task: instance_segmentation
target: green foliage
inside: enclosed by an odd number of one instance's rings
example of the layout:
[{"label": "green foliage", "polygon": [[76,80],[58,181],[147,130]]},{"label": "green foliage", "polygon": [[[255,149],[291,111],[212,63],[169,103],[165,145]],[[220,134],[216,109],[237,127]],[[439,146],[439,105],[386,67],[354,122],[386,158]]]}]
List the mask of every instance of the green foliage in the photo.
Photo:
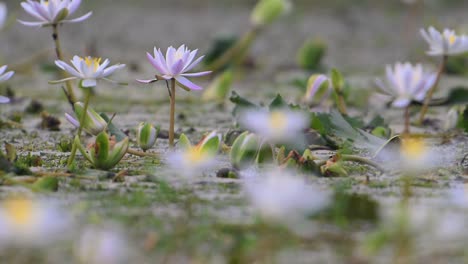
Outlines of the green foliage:
[{"label": "green foliage", "polygon": [[59,187],[59,183],[58,178],[49,176],[45,176],[36,181],[32,186],[33,190],[40,192],[53,192],[57,191]]},{"label": "green foliage", "polygon": [[322,60],[326,53],[327,45],[319,40],[308,39],[299,50],[296,57],[297,62],[300,67],[306,70],[312,71],[320,69]]}]

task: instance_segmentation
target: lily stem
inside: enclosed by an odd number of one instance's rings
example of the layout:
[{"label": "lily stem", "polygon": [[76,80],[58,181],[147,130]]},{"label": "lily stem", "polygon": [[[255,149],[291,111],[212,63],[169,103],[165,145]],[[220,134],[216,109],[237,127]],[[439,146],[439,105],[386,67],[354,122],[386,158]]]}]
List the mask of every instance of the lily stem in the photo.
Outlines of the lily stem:
[{"label": "lily stem", "polygon": [[418,122],[420,126],[423,122],[433,95],[435,91],[436,91],[441,78],[443,72],[444,72],[448,57],[447,55],[444,55],[442,59],[441,63],[439,67],[435,83],[434,84],[428,92],[426,96],[422,107],[420,112],[420,116]]},{"label": "lily stem", "polygon": [[404,117],[405,120],[403,134],[408,135],[410,132],[410,113],[409,109],[410,107],[409,105],[405,108]]},{"label": "lily stem", "polygon": [[[89,88],[85,88],[85,98],[83,111],[82,116],[81,116],[79,121],[79,125],[76,137],[79,139],[81,135],[83,127],[83,125],[85,122],[87,114],[87,111],[91,95],[91,89]],[[75,145],[81,141],[79,140],[74,140],[71,153],[67,163],[67,167],[70,168],[75,158],[76,153],[77,149],[77,145]]]},{"label": "lily stem", "polygon": [[174,147],[174,141],[175,113],[175,104],[176,96],[175,98],[176,88],[176,81],[173,77],[173,79],[171,79],[171,87],[170,100],[170,118],[169,137],[169,147],[172,148]]},{"label": "lily stem", "polygon": [[[60,41],[59,40],[58,27],[57,23],[52,25],[53,32],[52,37],[54,41],[55,45],[55,49],[56,55],[58,59],[63,61],[63,57],[61,47]],[[77,100],[72,87],[71,81],[66,81],[65,84],[66,89],[65,87],[63,90],[68,101],[71,105],[73,109],[74,108],[74,104]],[[67,74],[63,71],[61,71],[62,73],[62,77],[64,78],[68,78]]]},{"label": "lily stem", "polygon": [[357,162],[369,165],[377,169],[382,172],[386,171],[385,170],[384,168],[377,163],[369,159],[354,155],[345,155],[345,154],[341,156],[341,159],[344,161],[350,161]]}]

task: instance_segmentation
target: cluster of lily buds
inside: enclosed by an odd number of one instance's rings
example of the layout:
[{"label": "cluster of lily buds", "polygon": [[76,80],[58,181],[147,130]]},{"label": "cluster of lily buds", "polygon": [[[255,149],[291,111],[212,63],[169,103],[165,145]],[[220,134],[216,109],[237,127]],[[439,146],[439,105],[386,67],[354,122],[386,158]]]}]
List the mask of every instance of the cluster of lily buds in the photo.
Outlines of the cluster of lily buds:
[{"label": "cluster of lily buds", "polygon": [[197,173],[199,173],[211,167],[213,164],[220,148],[221,144],[221,135],[216,132],[218,131],[213,131],[206,135],[197,145],[193,145],[187,137],[183,133],[180,137],[177,147],[177,149],[168,156],[168,165],[172,168],[176,169],[186,176],[191,176]]},{"label": "cluster of lily buds", "polygon": [[457,35],[454,30],[446,29],[442,32],[437,31],[434,27],[429,27],[427,31],[425,29],[421,29],[421,34],[426,41],[430,45],[430,50],[426,53],[431,56],[442,56],[455,55],[464,53],[468,51],[468,36],[464,35]]},{"label": "cluster of lily buds", "polygon": [[101,131],[96,137],[94,143],[89,146],[88,150],[84,148],[81,144],[79,137],[75,137],[75,143],[78,148],[83,156],[97,169],[108,170],[112,168],[119,163],[126,153],[129,147],[129,140],[127,136],[119,142],[116,141],[114,136],[110,137],[105,131]]},{"label": "cluster of lily buds", "polygon": [[[82,129],[86,132],[92,135],[97,135],[101,132],[105,130],[107,126],[107,122],[94,110],[92,108],[88,107],[84,121],[84,124],[82,124]],[[81,120],[84,110],[84,106],[82,102],[77,102],[74,104],[74,108],[76,119],[72,116],[67,113],[64,114],[66,118],[74,127],[78,128],[80,125],[79,120]]]},{"label": "cluster of lily buds", "polygon": [[41,246],[45,246],[57,240],[65,238],[63,237],[71,227],[72,223],[71,218],[63,212],[56,206],[48,202],[33,200],[29,198],[20,196],[22,197],[11,197],[6,199],[0,203],[0,247],[11,246],[29,246],[34,247]]},{"label": "cluster of lily buds", "polygon": [[[8,80],[15,74],[13,73],[15,72],[11,71],[6,72],[7,68],[7,65],[3,65],[5,66],[0,67],[0,82],[3,82]],[[8,97],[0,96],[0,103],[9,103],[10,101],[10,99]]]},{"label": "cluster of lily buds", "polygon": [[409,63],[396,63],[393,67],[388,65],[386,69],[386,80],[385,82],[379,79],[376,82],[378,86],[384,93],[393,97],[394,99],[392,106],[402,108],[409,106],[412,101],[423,101],[428,91],[435,83],[437,77],[436,73],[424,70],[421,64],[413,65]]},{"label": "cluster of lily buds", "polygon": [[260,0],[254,8],[251,15],[251,23],[255,26],[264,26],[272,23],[278,18],[289,11],[291,8],[291,3],[287,0]]},{"label": "cluster of lily buds", "polygon": [[140,148],[145,152],[149,149],[153,147],[156,142],[157,137],[160,129],[159,127],[155,128],[152,124],[144,122],[142,122],[138,125],[137,132],[137,143]]},{"label": "cluster of lily buds", "polygon": [[84,21],[92,15],[92,12],[88,12],[88,13],[78,18],[70,19],[69,18],[79,7],[81,3],[81,0],[44,0],[36,1],[32,0],[28,0],[20,4],[26,12],[33,17],[37,19],[37,21],[27,22],[29,21],[17,20],[25,26],[41,27],[61,24],[64,23],[75,23]]},{"label": "cluster of lily buds", "polygon": [[237,139],[233,142],[230,153],[230,160],[232,165],[236,168],[240,168],[249,167],[253,165],[258,165],[267,163],[271,163],[274,159],[274,151],[272,146],[268,142],[264,140],[260,137],[255,134],[246,131],[237,137]]}]

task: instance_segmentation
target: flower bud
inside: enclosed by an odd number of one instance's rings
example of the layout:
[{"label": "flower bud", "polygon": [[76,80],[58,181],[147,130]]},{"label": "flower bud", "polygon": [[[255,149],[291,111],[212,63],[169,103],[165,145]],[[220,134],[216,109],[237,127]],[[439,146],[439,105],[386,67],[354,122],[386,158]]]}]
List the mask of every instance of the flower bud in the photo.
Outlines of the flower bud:
[{"label": "flower bud", "polygon": [[232,146],[230,154],[230,160],[232,165],[237,168],[246,167],[251,165],[255,163],[258,164],[262,164],[273,160],[273,151],[271,146],[266,143],[262,143],[258,136],[254,134],[248,132],[244,132],[235,140]]},{"label": "flower bud", "polygon": [[205,91],[202,96],[203,101],[208,101],[213,102],[224,103],[225,100],[231,88],[231,87],[233,80],[233,72],[230,70],[226,70],[212,82],[212,83]]},{"label": "flower bud", "polygon": [[322,102],[330,96],[331,92],[331,87],[330,80],[326,75],[320,74],[314,74],[309,78],[307,86],[307,90],[304,99],[307,103],[320,103]]},{"label": "flower bud", "polygon": [[458,107],[456,106],[454,107],[452,107],[448,112],[445,119],[444,126],[444,130],[447,131],[456,128],[458,123],[459,116]]},{"label": "flower bud", "polygon": [[254,8],[251,15],[251,23],[256,26],[263,26],[271,23],[275,21],[279,17],[291,9],[291,3],[287,0],[260,0]]},{"label": "flower bud", "polygon": [[95,142],[91,147],[89,151],[85,150],[80,141],[79,137],[75,137],[75,143],[78,147],[80,151],[85,158],[92,163],[95,168],[104,170],[108,170],[118,164],[123,157],[127,152],[129,146],[129,142],[128,137],[119,142],[115,142],[115,140],[113,137],[109,138],[109,135],[103,131],[97,135]]},{"label": "flower bud", "polygon": [[159,128],[157,129],[152,125],[148,123],[144,122],[140,123],[137,129],[137,143],[140,148],[145,152],[152,147],[153,147],[156,141],[159,132]]},{"label": "flower bud", "polygon": [[[103,131],[107,126],[107,122],[96,112],[92,108],[88,107],[87,112],[82,129],[86,132],[92,135],[96,135]],[[76,119],[70,115],[66,113],[65,114],[66,119],[74,126],[78,128],[80,124],[79,121],[82,117],[84,106],[82,102],[76,102],[74,105]]]}]

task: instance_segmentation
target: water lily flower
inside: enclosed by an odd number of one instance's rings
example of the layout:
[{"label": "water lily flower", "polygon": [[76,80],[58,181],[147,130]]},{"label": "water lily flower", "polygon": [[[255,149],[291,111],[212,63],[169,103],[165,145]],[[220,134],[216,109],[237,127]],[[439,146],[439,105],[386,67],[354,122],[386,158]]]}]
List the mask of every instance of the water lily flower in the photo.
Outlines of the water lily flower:
[{"label": "water lily flower", "polygon": [[[13,73],[15,72],[11,71],[6,72],[7,66],[8,65],[3,65],[5,66],[0,67],[0,82],[3,82],[8,80],[15,74]],[[9,103],[10,101],[10,99],[8,97],[0,96],[0,103]]]},{"label": "water lily flower", "polygon": [[71,219],[55,205],[49,202],[37,201],[24,197],[10,197],[0,203],[0,246],[4,244],[13,245],[36,246],[47,244],[63,237],[67,232],[71,225]]},{"label": "water lily flower", "polygon": [[99,264],[104,263],[111,264],[128,263],[129,251],[129,246],[125,238],[120,231],[109,228],[104,229],[90,228],[86,228],[75,246],[75,254],[80,261],[80,263]]},{"label": "water lily flower", "polygon": [[445,56],[450,55],[454,55],[464,53],[468,51],[468,36],[464,35],[456,35],[454,30],[446,29],[442,32],[437,31],[434,27],[429,27],[427,31],[424,29],[420,30],[421,34],[426,41],[430,46],[430,50],[426,53],[431,56],[436,56],[443,55]]},{"label": "water lily flower", "polygon": [[[101,132],[107,127],[107,123],[96,111],[89,107],[88,107],[83,128],[84,131],[92,135],[97,135]],[[76,102],[74,105],[75,114],[77,118],[76,119],[68,113],[65,113],[65,117],[74,127],[79,128],[80,125],[79,120],[81,120],[82,114],[83,114],[84,106],[82,102]]]},{"label": "water lily flower", "polygon": [[5,3],[4,2],[0,2],[0,29],[3,28],[4,25],[6,21],[8,16],[7,15],[7,7]]},{"label": "water lily flower", "polygon": [[193,145],[183,133],[181,136],[178,145],[178,149],[169,154],[167,161],[169,166],[186,176],[192,176],[212,167],[215,162],[215,158],[219,150],[221,143],[221,135],[214,131],[213,131],[207,135],[197,144]]},{"label": "water lily flower", "polygon": [[377,79],[376,84],[387,94],[396,97],[391,106],[402,108],[409,106],[412,100],[419,101],[423,101],[427,92],[434,84],[438,74],[424,70],[421,64],[418,64],[414,66],[409,63],[396,63],[393,68],[389,64],[386,68],[387,79],[385,84],[381,79]]},{"label": "water lily flower", "polygon": [[204,56],[199,57],[198,59],[194,60],[199,50],[190,51],[185,45],[182,45],[177,49],[171,46],[167,50],[165,57],[159,48],[154,47],[154,57],[149,53],[147,53],[147,58],[153,66],[158,72],[155,79],[145,80],[136,80],[142,83],[151,83],[157,81],[158,79],[162,79],[166,80],[175,79],[180,86],[185,87],[191,90],[201,90],[202,88],[190,81],[187,77],[199,77],[207,75],[211,73],[211,71],[198,72],[194,73],[187,73],[200,63]]},{"label": "water lily flower", "polygon": [[320,210],[328,204],[330,194],[309,183],[303,178],[284,171],[267,172],[261,173],[250,170],[242,173],[243,181],[243,186],[250,201],[253,206],[265,220],[280,221],[289,221],[305,217]]},{"label": "water lily flower", "polygon": [[62,24],[63,23],[75,23],[84,21],[92,15],[92,12],[88,12],[88,13],[78,18],[70,19],[69,18],[79,7],[81,3],[81,0],[40,0],[38,1],[28,0],[20,4],[26,12],[38,20],[30,22],[29,21],[17,20],[22,24],[27,26],[40,27]]},{"label": "water lily flower", "polygon": [[258,110],[249,110],[241,114],[240,123],[243,127],[256,134],[268,141],[276,143],[281,142],[295,142],[302,138],[302,131],[308,127],[309,123],[309,119],[303,113],[287,110],[281,110],[277,109],[270,112]]},{"label": "water lily flower", "polygon": [[56,60],[55,63],[58,67],[72,75],[73,77],[66,78],[61,80],[50,82],[53,83],[58,83],[65,82],[69,80],[79,79],[81,82],[81,86],[86,88],[93,87],[97,86],[97,80],[102,79],[115,83],[114,81],[107,78],[117,70],[122,69],[126,64],[118,64],[108,67],[110,63],[109,59],[105,59],[102,63],[102,58],[98,58],[88,57],[82,58],[78,56],[74,56],[71,62],[71,66],[63,61],[59,60]]}]

